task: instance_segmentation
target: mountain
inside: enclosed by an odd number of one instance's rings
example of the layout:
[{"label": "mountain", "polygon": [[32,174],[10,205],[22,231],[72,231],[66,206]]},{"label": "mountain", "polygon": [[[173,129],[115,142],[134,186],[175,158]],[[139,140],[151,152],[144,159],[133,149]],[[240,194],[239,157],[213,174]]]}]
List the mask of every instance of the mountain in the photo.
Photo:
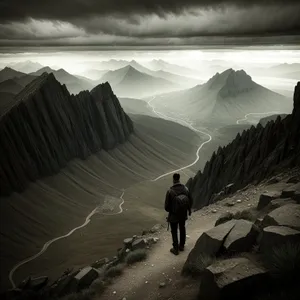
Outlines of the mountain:
[{"label": "mountain", "polygon": [[283,63],[285,64],[281,64],[274,66],[270,67],[269,70],[276,73],[283,73],[283,74],[287,73],[300,72],[300,63],[291,63],[293,64]]},{"label": "mountain", "polygon": [[166,91],[174,90],[177,88],[175,84],[163,79],[154,77],[150,75],[140,72],[131,66],[126,66],[126,67],[113,71],[107,72],[100,80],[100,82],[109,82],[117,95],[121,97],[139,98],[148,96],[160,93]]},{"label": "mountain", "polygon": [[23,88],[33,80],[37,77],[36,76],[30,75],[20,72],[17,71],[8,67],[7,67],[0,71],[0,92],[8,92],[14,94],[16,94],[20,92],[22,88]]},{"label": "mountain", "polygon": [[122,109],[108,83],[97,86],[90,92],[82,92],[75,96],[69,94],[68,90],[57,81],[53,75],[44,73],[32,82],[16,96],[15,105],[1,117],[0,147],[0,170],[1,182],[0,187],[1,195],[9,195],[12,191],[23,191],[30,181],[56,173],[70,160],[76,157],[83,159],[87,158],[91,153],[101,150],[114,148],[118,143],[124,143],[133,130],[132,122]]},{"label": "mountain", "polygon": [[72,93],[76,94],[84,90],[90,90],[96,85],[91,83],[88,79],[84,78],[85,79],[79,78],[69,73],[63,69],[54,70],[47,66],[35,72],[31,73],[31,75],[38,76],[42,75],[44,72],[48,73],[52,73],[59,82],[66,85],[68,89]]},{"label": "mountain", "polygon": [[155,59],[149,62],[145,62],[144,65],[145,65],[150,69],[156,71],[162,70],[168,72],[183,76],[194,77],[198,78],[198,71],[185,67],[174,64],[172,64],[160,59]]},{"label": "mountain", "polygon": [[160,103],[171,105],[174,110],[185,114],[196,121],[203,120],[212,120],[217,123],[221,123],[230,124],[243,117],[248,113],[263,112],[268,112],[272,107],[272,111],[278,111],[289,112],[292,108],[292,103],[285,97],[261,86],[254,82],[250,76],[244,70],[236,71],[229,69],[220,74],[217,73],[203,85],[199,85],[193,88],[181,91],[163,95],[157,98]]},{"label": "mountain", "polygon": [[272,121],[276,121],[276,120],[279,116],[282,120],[288,115],[286,114],[275,114],[277,115],[272,115],[267,117],[261,118],[259,122],[262,126],[266,126],[268,122]]},{"label": "mountain", "polygon": [[17,78],[27,75],[25,73],[19,72],[11,68],[7,67],[6,67],[0,71],[0,82],[10,79]]},{"label": "mountain", "polygon": [[17,82],[17,78],[13,79],[8,79],[4,81],[0,82],[0,92],[7,92],[12,94],[16,94],[20,92],[24,87],[24,86]]},{"label": "mountain", "polygon": [[248,130],[238,135],[231,143],[224,147],[220,147],[217,151],[213,153],[211,158],[206,164],[203,170],[198,172],[196,176],[188,181],[188,185],[194,197],[195,203],[195,208],[200,208],[216,201],[222,197],[226,186],[231,185],[231,192],[241,189],[251,182],[258,182],[278,172],[283,168],[291,168],[300,165],[300,142],[299,138],[300,126],[300,82],[298,82],[294,94],[294,106],[292,114],[287,116],[283,120],[279,117],[274,121],[268,122],[264,128],[260,123],[255,127],[253,126]]},{"label": "mountain", "polygon": [[9,66],[13,68],[18,71],[25,73],[30,73],[35,72],[40,69],[44,66],[39,63],[28,60],[29,61],[14,63],[10,64]]},{"label": "mountain", "polygon": [[[93,69],[90,69],[86,70],[79,75],[81,75],[89,79],[94,80],[99,80],[104,74],[108,72],[108,70],[101,70]],[[76,76],[78,76],[77,74]]]}]

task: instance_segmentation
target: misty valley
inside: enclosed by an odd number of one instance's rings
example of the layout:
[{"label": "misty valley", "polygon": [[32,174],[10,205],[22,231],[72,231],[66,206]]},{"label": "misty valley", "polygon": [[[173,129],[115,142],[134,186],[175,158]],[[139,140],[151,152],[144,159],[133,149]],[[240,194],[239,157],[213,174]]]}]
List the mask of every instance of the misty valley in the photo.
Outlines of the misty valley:
[{"label": "misty valley", "polygon": [[[1,292],[16,287],[29,276],[35,277],[46,276],[52,283],[67,270],[72,272],[105,258],[113,259],[124,239],[147,232],[157,224],[166,225],[165,196],[172,183],[173,173],[180,173],[182,183],[186,184],[193,197],[193,211],[206,211],[214,215],[209,207],[222,200],[230,186],[230,193],[240,192],[252,184],[258,184],[284,170],[292,170],[300,165],[300,114],[300,62],[299,51],[287,51],[276,59],[267,60],[273,50],[255,50],[249,49],[222,49],[228,55],[221,56],[220,49],[190,50],[120,51],[96,51],[92,53],[83,51],[0,54],[0,226]],[[239,59],[244,55],[254,60]]]}]

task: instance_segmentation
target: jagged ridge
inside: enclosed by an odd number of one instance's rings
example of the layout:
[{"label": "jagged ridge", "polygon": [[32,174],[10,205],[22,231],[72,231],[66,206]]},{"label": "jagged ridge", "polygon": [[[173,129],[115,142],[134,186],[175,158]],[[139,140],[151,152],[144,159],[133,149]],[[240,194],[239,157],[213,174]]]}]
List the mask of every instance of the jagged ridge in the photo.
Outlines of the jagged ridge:
[{"label": "jagged ridge", "polygon": [[73,158],[77,157],[83,159],[87,158],[91,154],[102,149],[107,150],[113,148],[119,143],[124,143],[133,130],[133,124],[129,117],[123,111],[118,100],[112,91],[110,85],[106,83],[97,86],[90,92],[82,92],[75,96],[70,94],[65,86],[60,84],[53,75],[44,73],[30,84],[16,96],[14,106],[3,114],[0,121],[0,195],[8,195],[14,191],[22,192],[30,181],[34,181],[39,178],[57,173],[63,167]]},{"label": "jagged ridge", "polygon": [[230,144],[225,147],[220,147],[216,153],[214,152],[210,160],[205,165],[203,172],[199,171],[195,177],[190,179],[187,183],[195,199],[195,208],[200,208],[216,201],[216,195],[227,185],[233,182],[232,191],[235,191],[254,181],[260,181],[284,167],[293,167],[300,164],[300,82],[297,83],[294,95],[294,106],[293,113],[282,120],[279,116],[274,123],[274,121],[269,122],[264,128],[260,123],[255,127],[253,126],[248,130],[238,135]]}]

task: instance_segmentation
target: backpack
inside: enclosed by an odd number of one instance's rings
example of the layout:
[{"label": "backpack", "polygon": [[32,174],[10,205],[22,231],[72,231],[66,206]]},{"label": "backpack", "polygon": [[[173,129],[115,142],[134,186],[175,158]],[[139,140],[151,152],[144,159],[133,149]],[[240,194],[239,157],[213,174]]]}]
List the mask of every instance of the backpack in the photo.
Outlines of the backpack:
[{"label": "backpack", "polygon": [[185,194],[175,194],[175,198],[174,196],[172,203],[173,201],[173,213],[176,215],[185,215],[189,209],[190,203],[188,196]]}]

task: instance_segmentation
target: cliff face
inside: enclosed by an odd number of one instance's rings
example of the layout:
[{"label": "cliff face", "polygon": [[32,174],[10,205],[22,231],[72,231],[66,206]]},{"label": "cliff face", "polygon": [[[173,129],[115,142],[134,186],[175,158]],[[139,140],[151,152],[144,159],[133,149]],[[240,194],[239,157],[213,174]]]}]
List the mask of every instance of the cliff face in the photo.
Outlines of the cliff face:
[{"label": "cliff face", "polygon": [[300,82],[298,82],[294,94],[294,108],[292,114],[283,119],[279,117],[274,121],[269,122],[264,128],[260,123],[255,127],[253,126],[248,130],[238,135],[231,143],[224,147],[220,147],[216,153],[214,152],[210,160],[206,164],[202,174],[200,170],[196,176],[188,181],[188,185],[195,199],[195,208],[200,208],[209,204],[216,200],[216,196],[227,184],[233,184],[232,191],[235,191],[245,186],[251,182],[259,181],[276,172],[282,168],[293,167],[300,164]]},{"label": "cliff face", "polygon": [[107,150],[113,148],[119,143],[124,143],[133,130],[133,125],[131,120],[124,112],[107,82],[96,87],[90,92],[82,92],[75,96],[71,96],[66,87],[58,82],[53,75],[43,74],[31,83],[15,97],[13,107],[0,116],[0,195],[8,195],[14,191],[22,192],[29,182],[45,176],[55,174],[71,160],[75,157],[85,159],[91,154],[102,149]]}]

